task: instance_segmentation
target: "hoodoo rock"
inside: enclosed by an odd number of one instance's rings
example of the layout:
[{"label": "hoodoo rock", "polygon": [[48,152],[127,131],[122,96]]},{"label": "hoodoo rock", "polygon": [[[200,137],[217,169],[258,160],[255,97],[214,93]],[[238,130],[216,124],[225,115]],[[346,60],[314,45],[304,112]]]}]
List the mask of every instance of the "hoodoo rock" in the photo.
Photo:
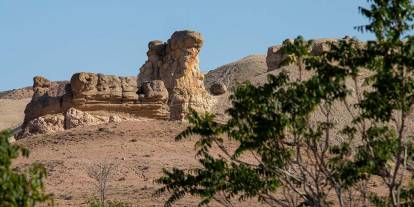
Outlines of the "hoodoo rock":
[{"label": "hoodoo rock", "polygon": [[166,43],[159,41],[153,41],[149,42],[148,61],[141,67],[139,77],[121,77],[117,76],[82,72],[74,74],[69,82],[65,87],[65,94],[58,96],[49,96],[51,82],[39,75],[34,78],[33,90],[34,94],[30,103],[26,106],[25,115],[21,136],[28,136],[40,133],[48,133],[71,128],[141,117],[160,119],[182,120],[191,108],[199,112],[208,112],[214,104],[215,99],[204,89],[203,76],[199,69],[198,54],[203,44],[203,40],[200,33],[189,31],[180,31],[174,33]]},{"label": "hoodoo rock", "polygon": [[214,98],[210,96],[204,86],[203,81],[204,77],[199,68],[199,62],[198,55],[203,44],[203,39],[200,33],[192,31],[179,31],[174,33],[165,44],[158,40],[152,41],[148,44],[148,51],[147,53],[148,59],[144,65],[140,68],[140,73],[138,76],[138,82],[143,83],[148,81],[159,80],[163,81],[169,94],[168,103],[170,110],[170,118],[174,120],[182,120],[188,112],[188,109],[191,108],[199,112],[204,112],[209,111],[214,103]]}]

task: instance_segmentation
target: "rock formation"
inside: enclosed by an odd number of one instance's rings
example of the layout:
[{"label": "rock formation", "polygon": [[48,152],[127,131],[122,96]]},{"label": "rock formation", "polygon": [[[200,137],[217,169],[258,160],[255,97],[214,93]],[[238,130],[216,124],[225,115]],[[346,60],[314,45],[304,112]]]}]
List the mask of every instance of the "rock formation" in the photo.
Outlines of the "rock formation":
[{"label": "rock formation", "polygon": [[225,84],[220,82],[216,82],[214,83],[210,86],[210,90],[209,88],[211,94],[216,95],[220,95],[226,93],[227,89],[226,85],[223,85]]},{"label": "rock formation", "polygon": [[179,120],[184,118],[190,107],[199,112],[204,112],[209,111],[214,103],[214,99],[207,92],[204,87],[203,81],[204,77],[199,68],[199,62],[198,55],[203,44],[203,40],[200,33],[191,31],[179,31],[174,33],[166,43],[157,40],[149,42],[147,55],[148,59],[144,65],[140,69],[140,73],[138,76],[138,82],[143,83],[148,81],[159,80],[163,81],[168,92],[168,104],[170,108],[171,119],[175,120]]},{"label": "rock formation", "polygon": [[65,130],[64,126],[64,122],[65,122],[63,114],[47,114],[49,115],[42,116],[31,120],[27,122],[18,136],[19,137],[25,137],[38,134],[45,134],[57,132]]},{"label": "rock formation", "polygon": [[71,108],[65,113],[64,118],[64,129],[68,129],[85,126],[96,125],[108,122],[110,122],[111,119],[109,117],[92,115],[86,112],[81,111],[74,108]]},{"label": "rock formation", "polygon": [[72,76],[70,83],[65,86],[65,93],[61,96],[50,96],[48,92],[50,85],[50,81],[42,77],[38,76],[34,78],[33,90],[34,92],[31,102],[26,106],[25,113],[25,118],[20,135],[22,137],[37,134],[51,133],[80,126],[94,125],[119,120],[123,120],[131,118],[144,117],[162,119],[168,119],[169,115],[167,103],[168,93],[162,82],[163,81],[152,81],[145,83],[142,87],[146,90],[139,90],[137,86],[137,79],[134,77],[121,77],[90,73],[77,73]]},{"label": "rock formation", "polygon": [[[268,71],[272,71],[277,69],[281,67],[281,65],[282,61],[286,59],[287,55],[283,53],[282,49],[281,51],[282,46],[280,45],[275,45],[277,46],[272,46],[268,48],[267,54],[266,61],[268,67]],[[314,40],[314,44],[311,51],[312,55],[319,55],[324,51],[328,51],[330,48],[330,43],[336,42],[338,40],[336,39],[331,39],[325,38],[327,39],[320,39]]]},{"label": "rock formation", "polygon": [[190,107],[199,112],[205,112],[210,110],[214,102],[213,97],[205,90],[203,82],[204,77],[199,70],[198,54],[204,41],[199,33],[190,31],[182,31],[174,33],[167,43],[152,40],[149,44],[148,59],[141,68],[138,77],[122,77],[82,72],[74,74],[69,83],[65,85],[65,94],[58,96],[49,96],[51,82],[44,77],[36,76],[33,80],[33,96],[31,102],[26,106],[25,115],[21,136],[28,136],[33,134],[54,132],[65,129],[128,119],[130,117],[136,118],[141,117],[160,119],[182,120],[188,112]]}]

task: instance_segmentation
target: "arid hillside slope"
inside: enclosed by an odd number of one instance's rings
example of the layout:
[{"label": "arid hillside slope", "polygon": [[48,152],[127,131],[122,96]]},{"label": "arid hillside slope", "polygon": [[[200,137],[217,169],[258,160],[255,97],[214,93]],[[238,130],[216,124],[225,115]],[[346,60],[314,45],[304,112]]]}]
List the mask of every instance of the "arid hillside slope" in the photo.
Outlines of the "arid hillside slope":
[{"label": "arid hillside slope", "polygon": [[[132,206],[162,206],[168,195],[157,197],[152,195],[159,186],[153,181],[162,175],[162,168],[170,169],[174,167],[183,168],[196,167],[198,164],[194,156],[194,139],[191,139],[175,142],[173,138],[187,126],[182,122],[161,121],[157,120],[143,119],[139,121],[116,123],[69,130],[52,135],[42,135],[16,141],[17,143],[30,149],[31,153],[30,159],[19,159],[16,165],[23,168],[27,163],[38,162],[43,163],[49,172],[49,176],[46,181],[47,191],[54,194],[56,206],[86,206],[86,202],[96,195],[94,180],[89,177],[88,173],[93,166],[100,163],[109,163],[115,166],[109,181],[108,194],[108,199],[115,200],[120,200],[128,203]],[[174,206],[195,206],[199,199],[188,197],[180,201]],[[261,206],[255,201],[249,201],[242,204],[236,202],[237,206]],[[218,206],[215,202],[210,206]],[[235,144],[229,143],[229,147]]]}]

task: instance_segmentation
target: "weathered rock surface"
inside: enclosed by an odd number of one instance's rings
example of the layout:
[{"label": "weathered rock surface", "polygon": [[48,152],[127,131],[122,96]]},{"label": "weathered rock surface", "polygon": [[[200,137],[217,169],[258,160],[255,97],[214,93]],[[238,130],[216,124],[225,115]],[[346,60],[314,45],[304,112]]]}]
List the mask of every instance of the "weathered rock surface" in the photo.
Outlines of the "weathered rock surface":
[{"label": "weathered rock surface", "polygon": [[90,73],[77,73],[72,76],[71,81],[71,91],[73,98],[73,103],[76,105],[82,105],[88,103],[112,103],[119,104],[125,102],[133,102],[138,100],[137,89],[137,83],[136,78],[128,77],[119,77],[111,75],[107,75]]},{"label": "weathered rock surface", "polygon": [[[80,126],[94,125],[111,121],[123,120],[116,116],[119,114],[127,114],[133,117],[144,117],[161,119],[165,119],[169,118],[169,114],[168,107],[166,103],[168,99],[168,93],[162,81],[151,81],[147,83],[146,90],[138,91],[137,82],[136,77],[120,77],[108,75],[89,73],[77,73],[72,76],[70,83],[65,86],[65,93],[60,96],[50,96],[48,92],[51,86],[50,81],[42,77],[38,76],[34,78],[33,91],[34,91],[32,99],[26,107],[25,112],[25,118],[22,127],[23,130],[19,137],[27,136],[33,134],[57,132],[61,129],[68,129]],[[65,118],[63,125],[57,124],[55,120],[60,120],[61,115]],[[55,124],[57,128],[50,128]],[[95,115],[88,113],[94,111]],[[105,116],[99,116],[99,114],[105,114]]]},{"label": "weathered rock surface", "polygon": [[109,122],[109,117],[99,116],[94,116],[86,112],[81,111],[74,108],[70,108],[65,114],[64,116],[65,120],[64,123],[64,127],[65,129],[69,129],[78,127],[94,125],[103,124],[101,123]]},{"label": "weathered rock surface", "polygon": [[220,82],[216,82],[214,83],[210,86],[210,90],[209,88],[211,94],[216,95],[220,95],[226,93],[227,89],[226,85],[223,85],[225,84]]},{"label": "weathered rock surface", "polygon": [[[25,118],[22,129],[30,132],[24,134],[46,133],[60,129],[68,129],[80,126],[94,125],[111,121],[123,121],[122,115],[162,119],[182,120],[191,108],[199,112],[208,112],[216,101],[205,89],[203,81],[204,77],[199,68],[198,54],[203,44],[203,40],[200,33],[189,31],[178,31],[165,44],[160,41],[153,41],[149,42],[148,61],[141,67],[139,77],[123,77],[83,72],[74,74],[69,82],[64,88],[65,93],[60,96],[49,96],[51,82],[40,76],[34,77],[33,91],[34,95],[25,110]],[[64,116],[63,126],[59,123],[57,129],[51,129],[49,125],[57,124],[55,120],[61,120],[61,118],[50,119],[54,116],[59,117]],[[220,90],[226,90],[224,85]]]},{"label": "weathered rock surface", "polygon": [[[281,67],[281,63],[287,58],[287,55],[283,53],[281,49],[282,45],[275,45],[277,46],[272,46],[268,48],[266,60],[268,71],[272,71],[277,69]],[[324,51],[328,51],[330,48],[330,43],[332,43],[337,41],[337,39],[332,39],[326,38],[324,39],[320,39],[314,40],[314,44],[311,52],[313,56],[314,55],[319,55]]]},{"label": "weathered rock surface", "polygon": [[70,108],[64,113],[50,114],[39,117],[29,121],[24,128],[20,134],[20,137],[24,137],[31,136],[39,134],[49,134],[69,129],[80,127],[90,126],[102,124],[104,123],[119,122],[126,120],[134,120],[127,117],[121,117],[117,115],[111,115],[107,116],[101,115],[95,115],[75,109],[76,108]]},{"label": "weathered rock surface", "polygon": [[155,81],[143,82],[141,85],[138,92],[139,96],[139,100],[142,102],[157,102],[162,104],[166,104],[168,100],[168,93],[167,89],[166,89],[163,81],[159,80],[153,80]]},{"label": "weathered rock surface", "polygon": [[20,137],[25,137],[34,135],[39,134],[46,134],[53,133],[65,130],[64,125],[65,119],[63,114],[50,114],[30,120],[22,130],[19,136]]},{"label": "weathered rock surface", "polygon": [[204,88],[203,80],[204,78],[199,69],[199,62],[198,55],[203,44],[203,39],[200,33],[191,31],[179,31],[174,33],[166,43],[156,40],[149,43],[148,47],[149,49],[147,53],[148,59],[144,65],[140,69],[140,73],[138,76],[138,82],[141,83],[154,80],[159,80],[163,81],[169,94],[168,104],[170,108],[170,118],[174,120],[179,120],[184,118],[190,107],[199,112],[205,112],[210,110],[214,103],[214,98],[212,98]]}]

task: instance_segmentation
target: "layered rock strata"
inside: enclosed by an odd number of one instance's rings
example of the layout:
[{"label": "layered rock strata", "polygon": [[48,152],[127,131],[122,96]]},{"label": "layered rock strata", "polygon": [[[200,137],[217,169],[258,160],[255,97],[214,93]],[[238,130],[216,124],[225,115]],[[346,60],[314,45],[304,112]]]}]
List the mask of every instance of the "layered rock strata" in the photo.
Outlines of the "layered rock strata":
[{"label": "layered rock strata", "polygon": [[116,120],[126,120],[132,118],[143,117],[161,119],[169,119],[169,113],[167,104],[168,92],[161,81],[152,81],[145,83],[139,88],[135,77],[120,77],[100,74],[88,73],[77,73],[72,76],[70,83],[65,86],[65,93],[61,96],[50,96],[48,92],[50,85],[47,79],[39,76],[35,77],[33,87],[34,94],[30,103],[26,106],[25,113],[25,118],[20,135],[22,137],[37,134],[51,133],[80,126],[92,125],[110,122]]},{"label": "layered rock strata", "polygon": [[38,76],[34,78],[32,101],[25,108],[25,119],[22,127],[24,136],[41,133],[53,132],[80,126],[103,123],[130,117],[143,117],[161,119],[183,120],[191,108],[199,112],[208,112],[214,104],[214,98],[208,94],[203,82],[204,77],[199,68],[198,55],[203,44],[203,40],[200,33],[189,31],[180,31],[174,33],[166,43],[159,41],[153,41],[149,42],[148,61],[141,67],[139,77],[122,77],[84,72],[74,74],[69,83],[65,85],[65,94],[58,96],[53,96],[49,94],[51,82],[44,77]]}]

